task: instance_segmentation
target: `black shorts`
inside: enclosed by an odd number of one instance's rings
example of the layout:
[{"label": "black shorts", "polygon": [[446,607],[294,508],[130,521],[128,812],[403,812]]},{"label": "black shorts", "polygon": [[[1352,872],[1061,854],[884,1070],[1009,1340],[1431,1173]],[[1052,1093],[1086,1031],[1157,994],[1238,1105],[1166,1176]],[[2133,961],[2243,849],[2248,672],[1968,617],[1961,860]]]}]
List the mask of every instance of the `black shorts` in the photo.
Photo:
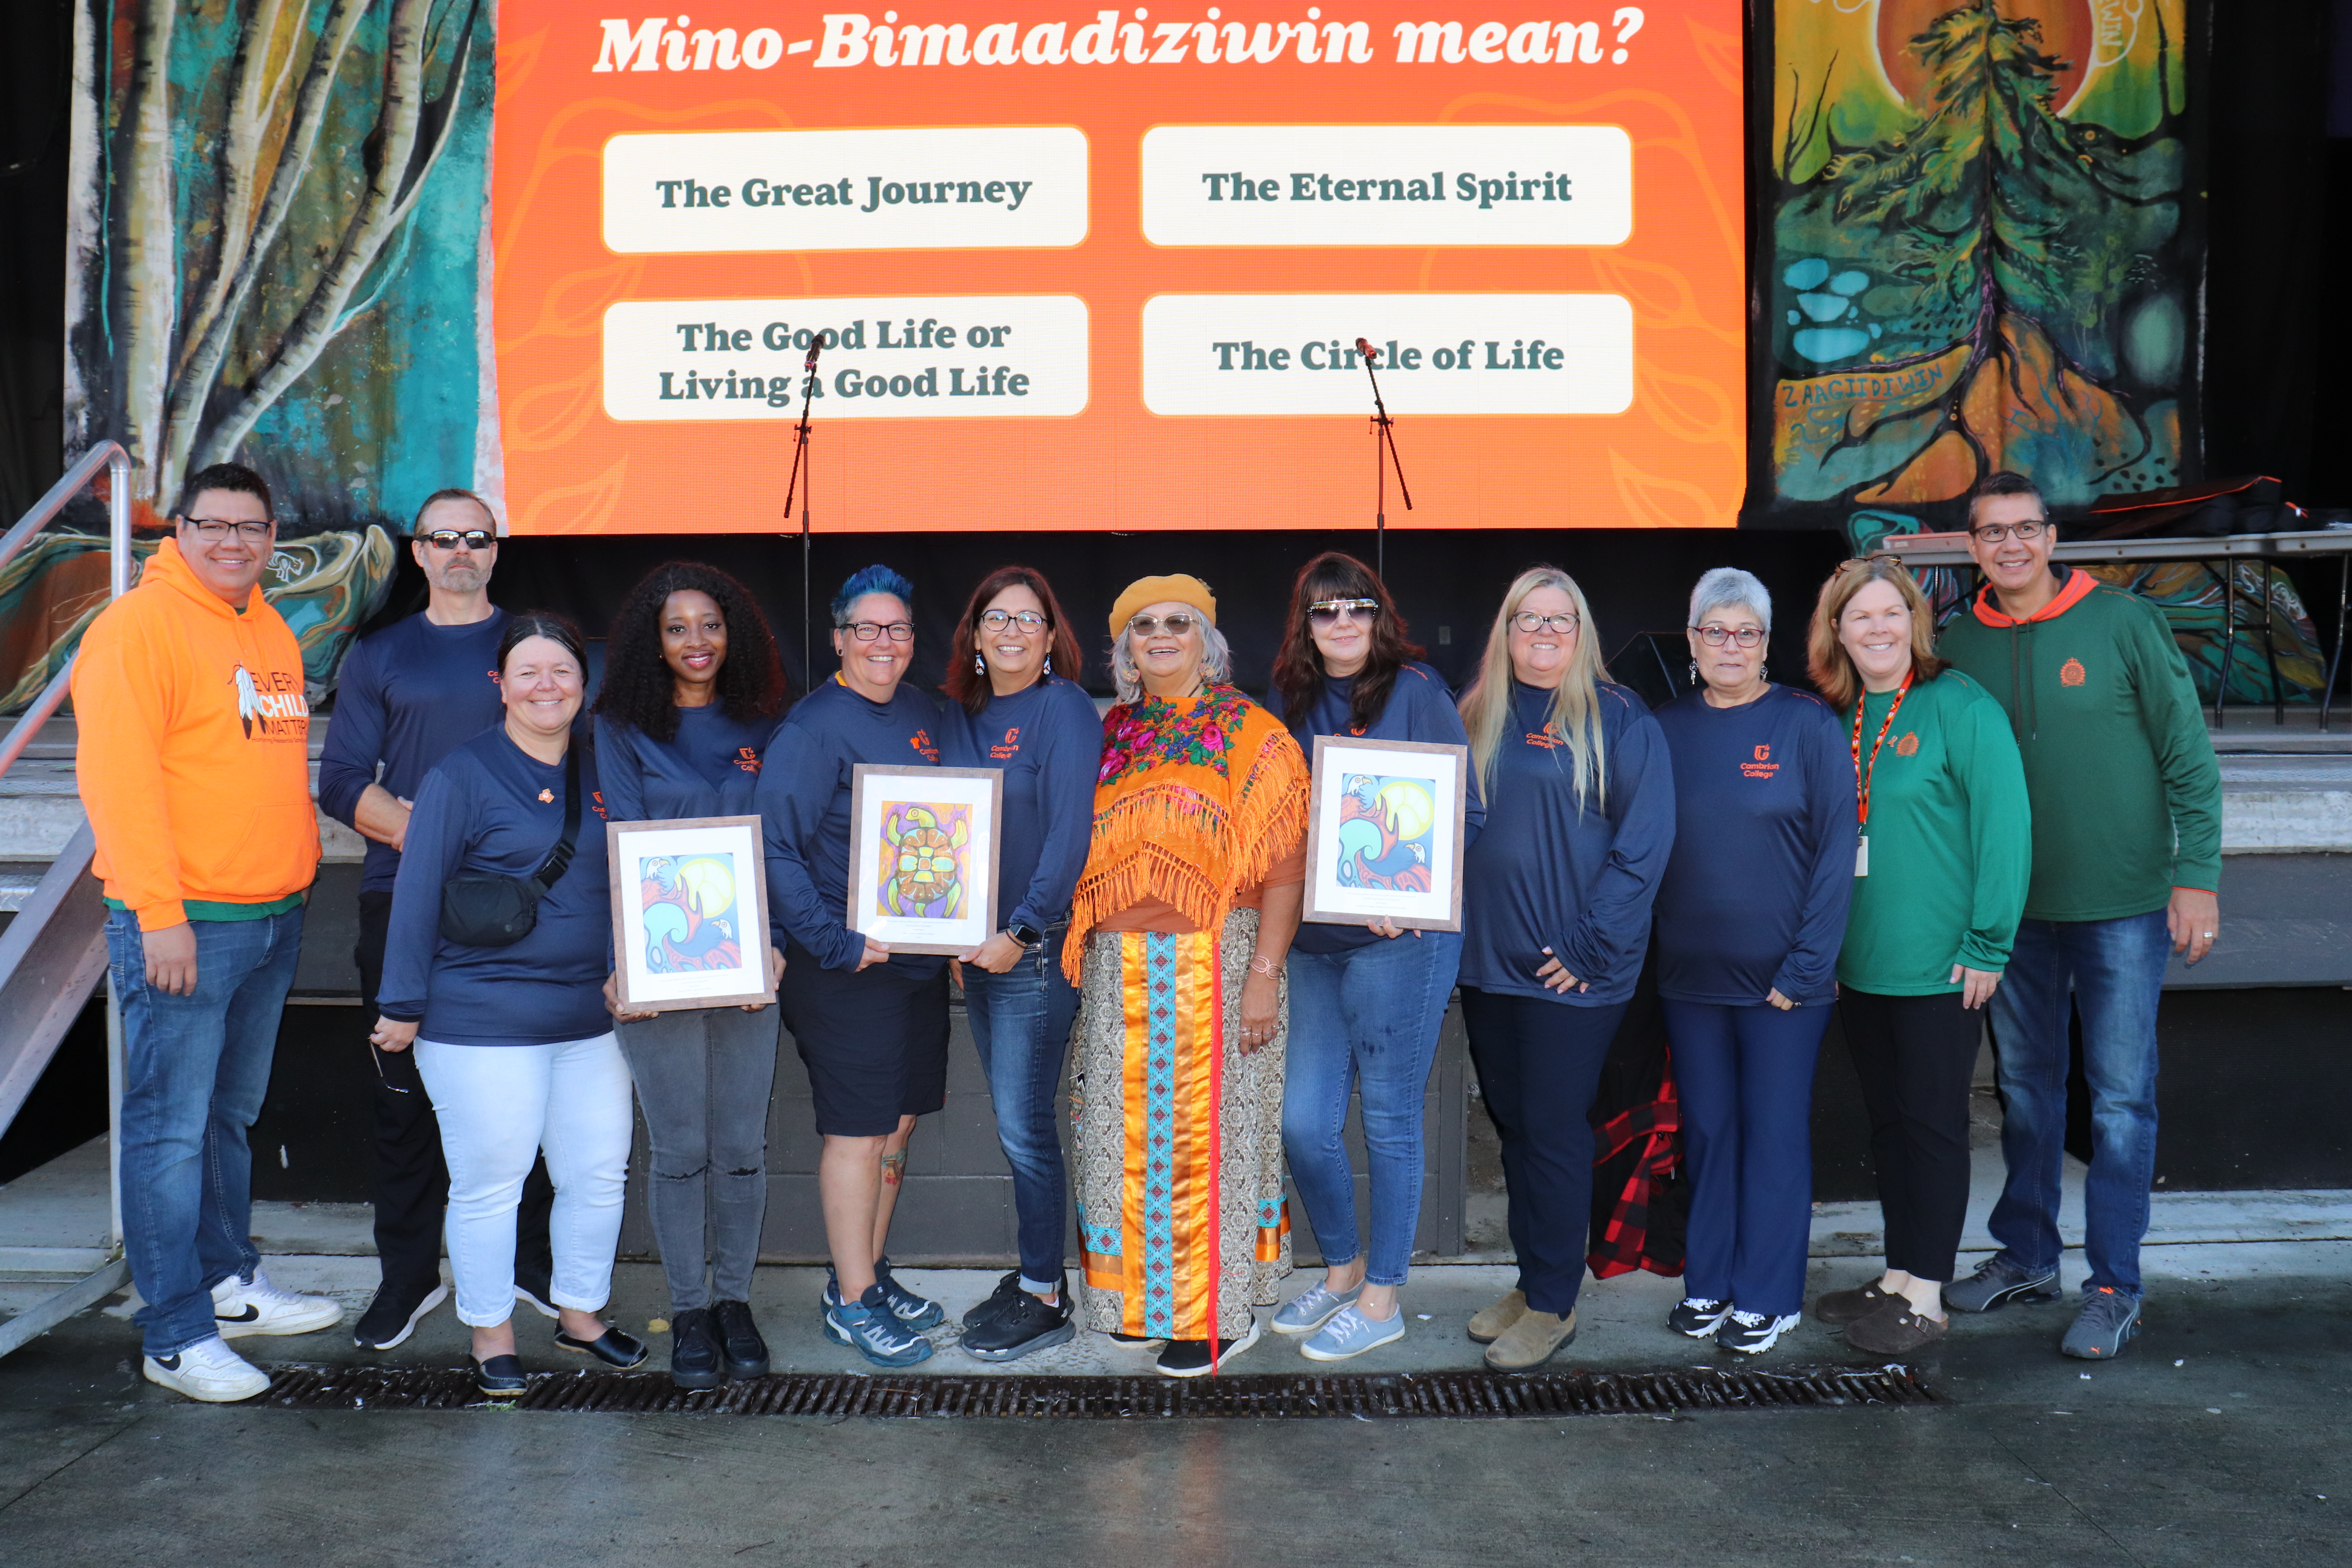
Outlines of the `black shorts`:
[{"label": "black shorts", "polygon": [[824,967],[814,954],[788,939],[784,948],[786,968],[777,993],[784,1025],[791,1031],[811,1081],[816,1130],[822,1136],[879,1137],[897,1131],[901,1116],[937,1112],[944,1104],[949,1040],[949,978],[944,960],[929,974],[910,974],[896,963],[881,963],[856,973]]}]

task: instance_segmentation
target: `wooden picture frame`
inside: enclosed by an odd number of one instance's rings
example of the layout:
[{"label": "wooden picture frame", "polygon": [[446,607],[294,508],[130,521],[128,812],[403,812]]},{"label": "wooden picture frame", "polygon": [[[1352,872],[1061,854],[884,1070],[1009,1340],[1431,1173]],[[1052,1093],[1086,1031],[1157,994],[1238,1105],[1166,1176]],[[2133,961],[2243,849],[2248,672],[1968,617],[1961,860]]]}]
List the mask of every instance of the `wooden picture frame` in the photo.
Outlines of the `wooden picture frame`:
[{"label": "wooden picture frame", "polygon": [[1383,917],[1402,929],[1454,931],[1462,930],[1464,841],[1468,790],[1469,750],[1464,745],[1317,735],[1312,758],[1304,921],[1360,926]]},{"label": "wooden picture frame", "polygon": [[762,823],[758,815],[606,823],[617,997],[624,1010],[635,1013],[773,1004],[777,997],[769,979],[770,924]]},{"label": "wooden picture frame", "polygon": [[900,952],[953,956],[973,950],[995,931],[1002,854],[1003,770],[992,768],[856,766],[853,769],[848,886],[844,889],[846,925]]}]

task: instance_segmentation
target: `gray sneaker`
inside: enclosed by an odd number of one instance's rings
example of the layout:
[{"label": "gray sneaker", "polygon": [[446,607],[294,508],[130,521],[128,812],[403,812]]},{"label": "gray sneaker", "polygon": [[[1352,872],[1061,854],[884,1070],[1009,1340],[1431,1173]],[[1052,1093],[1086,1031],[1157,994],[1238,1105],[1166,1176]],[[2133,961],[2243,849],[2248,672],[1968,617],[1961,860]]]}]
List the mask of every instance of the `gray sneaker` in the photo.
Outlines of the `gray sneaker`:
[{"label": "gray sneaker", "polygon": [[1388,1320],[1373,1320],[1351,1304],[1336,1312],[1319,1331],[1301,1344],[1301,1354],[1308,1359],[1323,1363],[1344,1360],[1402,1339],[1405,1331],[1401,1306]]},{"label": "gray sneaker", "polygon": [[1948,1310],[1974,1313],[1987,1312],[2011,1303],[2036,1304],[2063,1300],[2055,1269],[2036,1274],[2012,1262],[2005,1253],[1998,1253],[1968,1278],[1944,1286],[1941,1298]]},{"label": "gray sneaker", "polygon": [[1360,1282],[1354,1289],[1335,1293],[1324,1283],[1318,1283],[1281,1307],[1274,1316],[1271,1325],[1276,1332],[1286,1335],[1309,1334],[1319,1329],[1342,1309],[1353,1305],[1360,1298],[1363,1288]]},{"label": "gray sneaker", "polygon": [[2113,1360],[2140,1331],[2140,1300],[2105,1287],[2084,1289],[2078,1316],[2060,1344],[2063,1354],[2078,1359]]}]

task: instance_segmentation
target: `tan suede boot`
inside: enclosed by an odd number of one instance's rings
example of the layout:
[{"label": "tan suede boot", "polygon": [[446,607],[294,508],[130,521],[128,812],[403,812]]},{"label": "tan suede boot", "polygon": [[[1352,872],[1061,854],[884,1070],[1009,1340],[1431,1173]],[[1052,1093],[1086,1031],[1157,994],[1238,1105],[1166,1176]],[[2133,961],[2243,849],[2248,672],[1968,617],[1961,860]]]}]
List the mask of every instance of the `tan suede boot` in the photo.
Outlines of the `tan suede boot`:
[{"label": "tan suede boot", "polygon": [[1491,1344],[1527,1311],[1527,1300],[1523,1291],[1515,1289],[1471,1319],[1467,1330],[1468,1338],[1481,1344]]},{"label": "tan suede boot", "polygon": [[1576,1331],[1576,1316],[1573,1310],[1564,1317],[1530,1309],[1522,1313],[1486,1352],[1485,1361],[1496,1371],[1516,1372],[1533,1370],[1549,1361],[1559,1349],[1573,1341]]}]

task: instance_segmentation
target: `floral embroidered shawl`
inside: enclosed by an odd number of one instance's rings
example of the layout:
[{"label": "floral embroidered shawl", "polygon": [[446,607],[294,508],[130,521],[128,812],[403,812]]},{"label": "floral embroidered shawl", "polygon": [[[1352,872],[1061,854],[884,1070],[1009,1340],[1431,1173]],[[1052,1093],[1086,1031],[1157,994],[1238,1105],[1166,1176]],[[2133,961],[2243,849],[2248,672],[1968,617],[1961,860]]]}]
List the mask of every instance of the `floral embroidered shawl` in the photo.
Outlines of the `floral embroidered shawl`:
[{"label": "floral embroidered shawl", "polygon": [[1066,973],[1076,983],[1087,934],[1102,921],[1150,897],[1170,904],[1206,932],[1219,931],[1239,893],[1262,882],[1267,872],[1306,834],[1309,766],[1294,739],[1275,716],[1234,688],[1215,685],[1194,698],[1174,702],[1150,697],[1111,709],[1106,716],[1088,859],[1077,885],[1063,958]]}]

